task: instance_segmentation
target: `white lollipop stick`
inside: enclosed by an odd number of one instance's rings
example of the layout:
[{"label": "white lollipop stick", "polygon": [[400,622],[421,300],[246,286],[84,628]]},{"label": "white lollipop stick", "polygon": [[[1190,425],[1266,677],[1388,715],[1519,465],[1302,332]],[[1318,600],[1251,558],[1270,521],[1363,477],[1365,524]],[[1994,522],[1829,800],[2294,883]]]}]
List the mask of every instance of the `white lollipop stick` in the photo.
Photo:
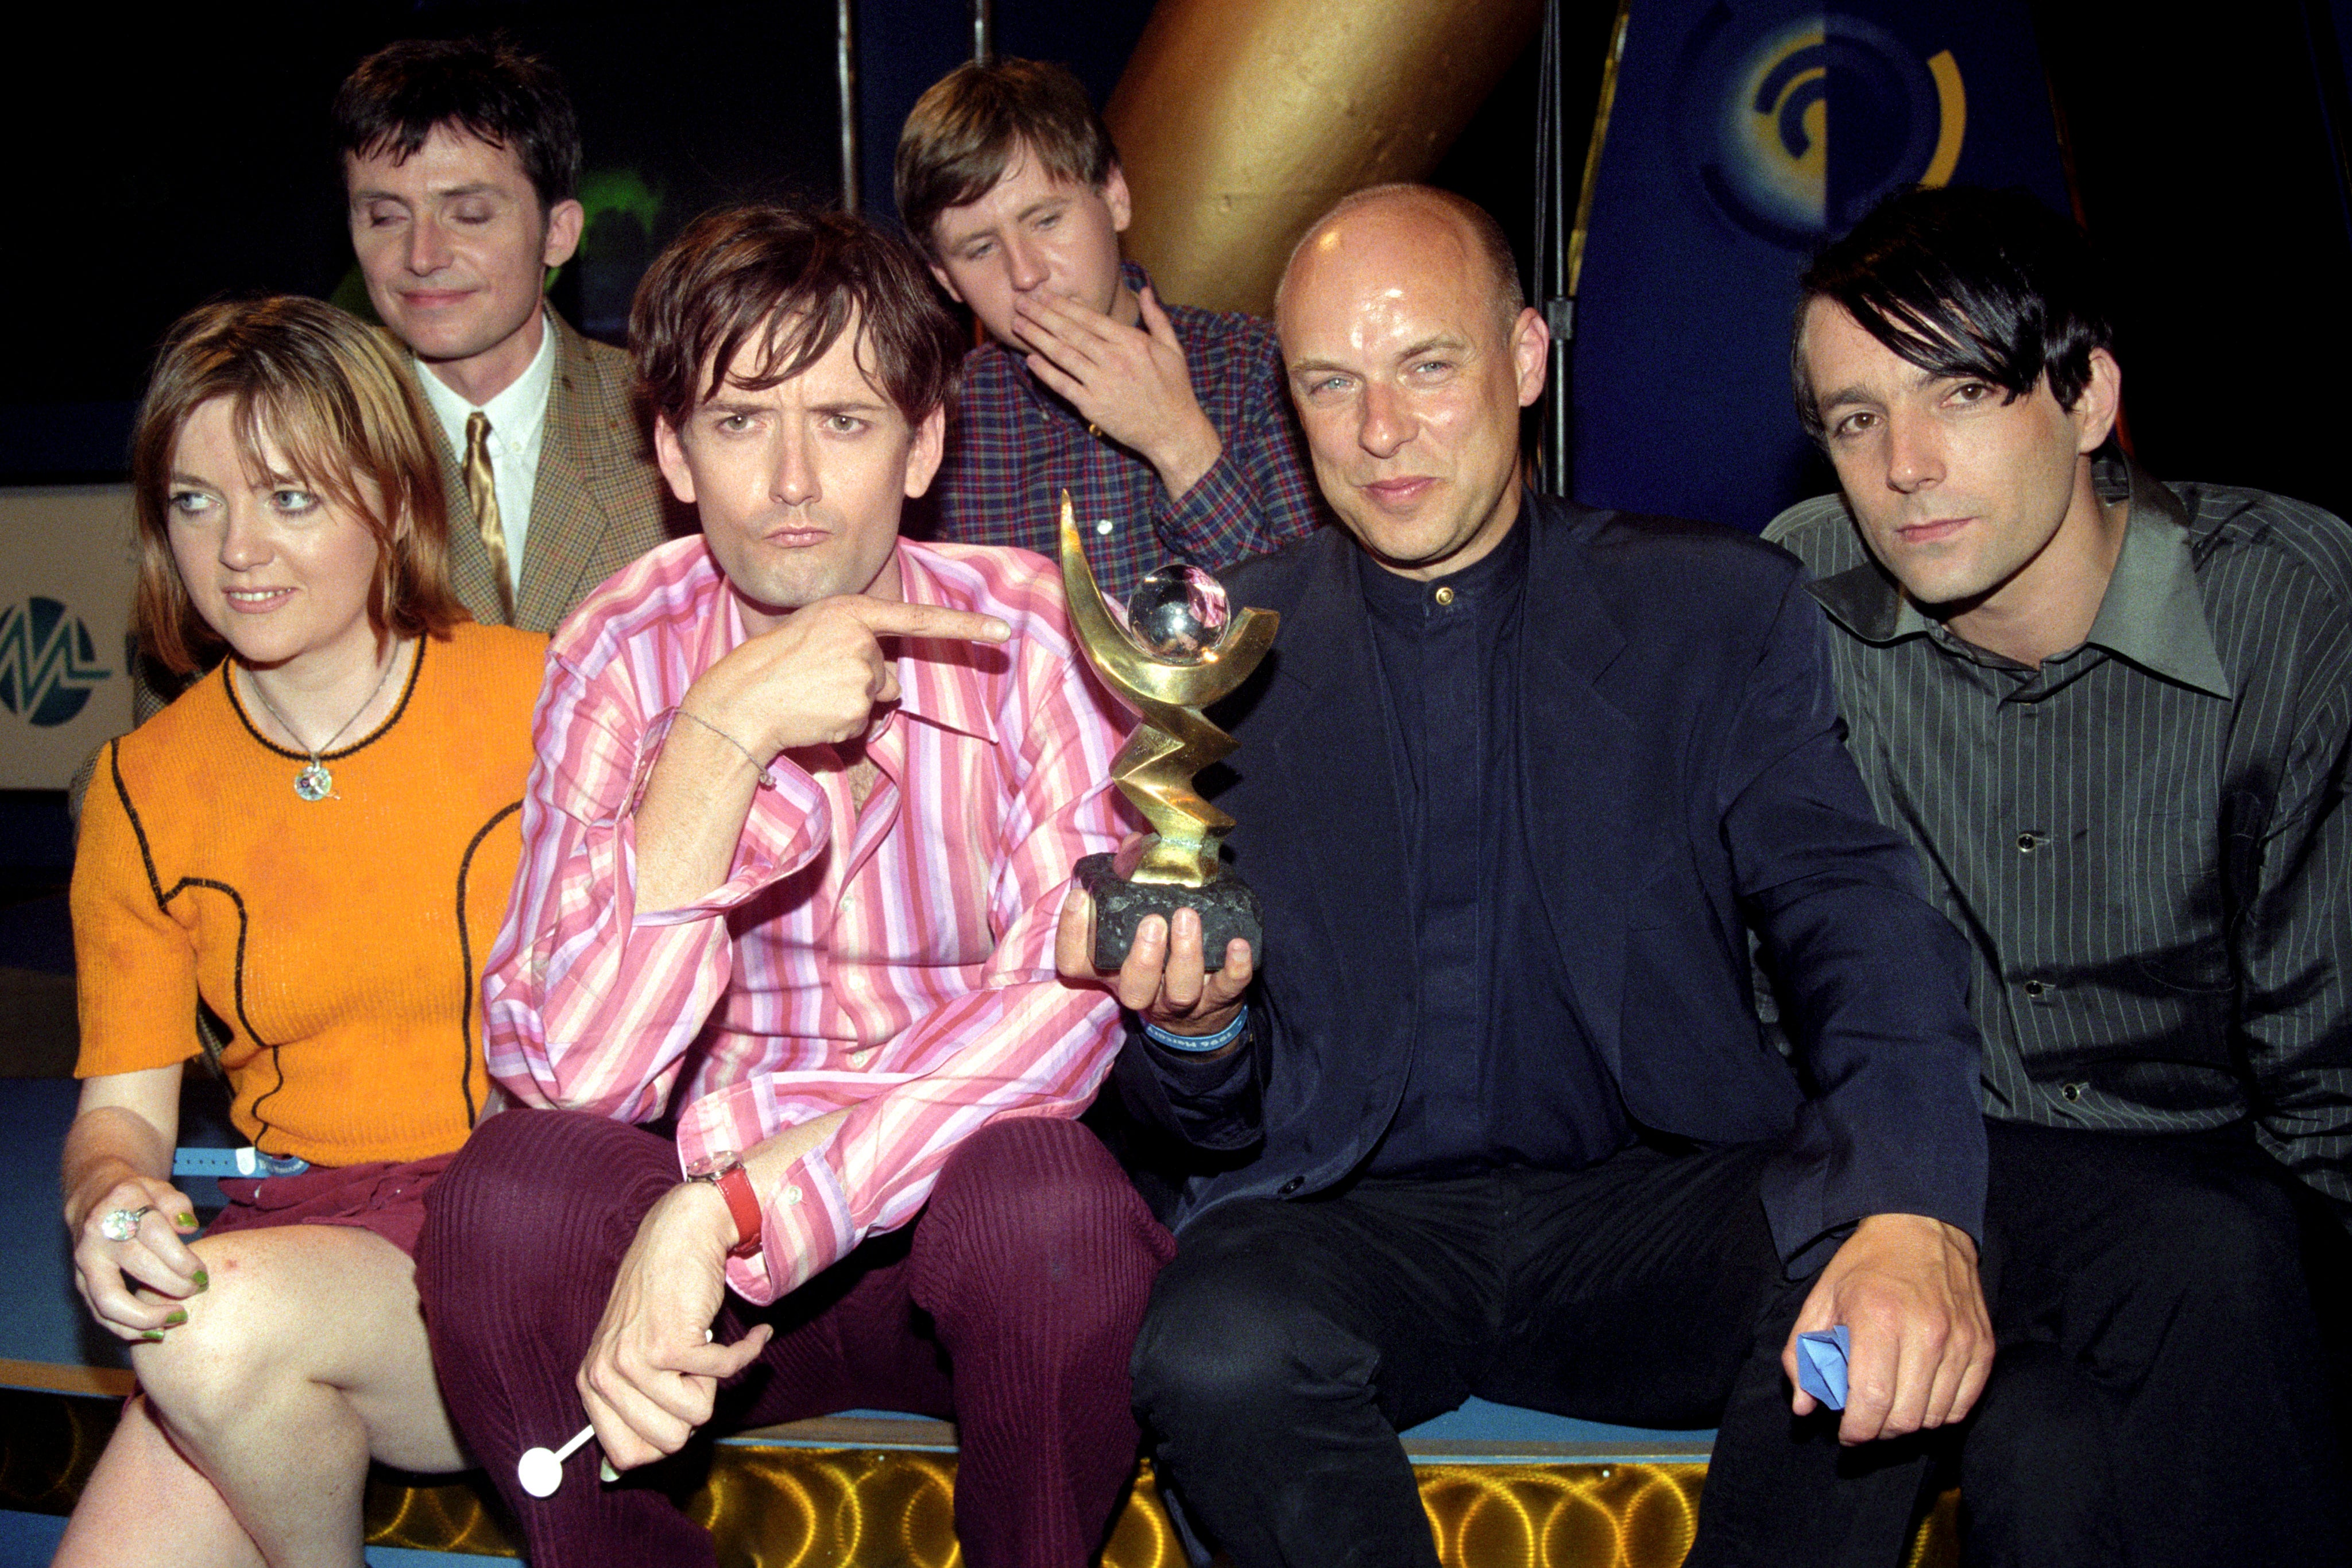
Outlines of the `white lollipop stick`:
[{"label": "white lollipop stick", "polygon": [[[518,1479],[525,1491],[537,1499],[551,1496],[561,1487],[563,1462],[593,1434],[593,1423],[572,1437],[559,1452],[539,1448],[526,1451],[518,1463]],[[599,1479],[607,1483],[615,1483],[621,1479],[607,1458],[600,1458]],[[711,1343],[715,1337],[712,1330],[705,1329],[705,1343]]]},{"label": "white lollipop stick", "polygon": [[562,1464],[593,1435],[594,1429],[593,1424],[584,1427],[558,1450],[551,1450],[543,1447],[530,1448],[521,1456],[517,1468],[519,1484],[530,1496],[542,1499],[552,1495],[561,1486],[563,1478]]}]

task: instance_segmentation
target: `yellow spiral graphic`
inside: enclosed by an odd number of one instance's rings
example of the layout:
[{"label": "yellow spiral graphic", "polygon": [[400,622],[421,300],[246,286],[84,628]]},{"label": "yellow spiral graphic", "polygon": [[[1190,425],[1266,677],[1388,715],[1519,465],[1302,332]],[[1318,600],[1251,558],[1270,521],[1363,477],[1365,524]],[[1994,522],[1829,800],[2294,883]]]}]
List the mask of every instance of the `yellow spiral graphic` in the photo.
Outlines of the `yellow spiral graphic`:
[{"label": "yellow spiral graphic", "polygon": [[1966,133],[1966,95],[1958,63],[1948,48],[1920,60],[1883,30],[1832,13],[1791,23],[1751,47],[1724,81],[1718,143],[1738,197],[1756,217],[1780,230],[1800,235],[1822,233],[1857,215],[1853,204],[1869,193],[1847,192],[1839,197],[1840,214],[1831,214],[1831,136],[1888,135],[1885,125],[1832,124],[1832,71],[1857,73],[1883,94],[1903,81],[1918,120],[1933,115],[1932,127],[1916,123],[1894,132],[1903,146],[1881,149],[1848,146],[1841,161],[1859,152],[1864,167],[1882,167],[1891,156],[1895,183],[1946,184],[1957,170]]}]

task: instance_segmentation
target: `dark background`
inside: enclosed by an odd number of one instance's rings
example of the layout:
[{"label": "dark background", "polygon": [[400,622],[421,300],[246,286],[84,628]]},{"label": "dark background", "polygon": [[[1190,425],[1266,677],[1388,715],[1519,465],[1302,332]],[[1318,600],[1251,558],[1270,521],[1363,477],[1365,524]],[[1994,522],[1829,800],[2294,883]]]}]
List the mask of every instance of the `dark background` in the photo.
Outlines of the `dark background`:
[{"label": "dark background", "polygon": [[2352,6],[2344,0],[2252,0],[2215,8],[2204,26],[2150,29],[2133,25],[2137,7],[2048,0],[2034,6],[2036,27],[2073,155],[2082,214],[2115,278],[2128,427],[2137,453],[2158,475],[2249,485],[2286,493],[2352,516],[2352,476],[2346,462],[2347,369],[2352,367],[2352,209],[2347,209],[2345,44],[2352,42]]},{"label": "dark background", "polygon": [[[357,57],[392,37],[508,28],[564,71],[584,121],[592,221],[580,258],[556,285],[557,304],[591,330],[614,339],[638,269],[693,213],[719,201],[790,193],[831,200],[840,183],[833,5],[695,0],[657,7],[589,0],[292,5],[279,2],[121,15],[92,6],[50,13],[51,44],[12,50],[0,69],[0,122],[18,153],[0,277],[13,307],[0,405],[0,483],[120,477],[130,414],[155,340],[181,310],[218,294],[283,288],[356,301],[336,166],[326,152],[326,104]],[[2338,457],[2341,367],[2352,362],[2352,210],[2347,201],[2344,37],[2352,0],[2240,0],[2200,26],[2146,26],[2147,8],[2113,0],[2044,1],[2032,14],[2084,214],[2118,281],[2129,434],[2158,474],[2261,486],[2352,511],[2352,486]],[[867,210],[889,215],[887,166],[898,123],[917,93],[970,51],[969,7],[960,0],[862,0],[857,12],[861,187]],[[1537,51],[1532,47],[1503,81],[1435,175],[1502,215],[1526,252],[1535,161]],[[999,51],[1062,59],[1107,98],[1150,14],[1147,0],[995,0]],[[1570,174],[1580,168],[1613,3],[1565,0],[1562,57]]]}]

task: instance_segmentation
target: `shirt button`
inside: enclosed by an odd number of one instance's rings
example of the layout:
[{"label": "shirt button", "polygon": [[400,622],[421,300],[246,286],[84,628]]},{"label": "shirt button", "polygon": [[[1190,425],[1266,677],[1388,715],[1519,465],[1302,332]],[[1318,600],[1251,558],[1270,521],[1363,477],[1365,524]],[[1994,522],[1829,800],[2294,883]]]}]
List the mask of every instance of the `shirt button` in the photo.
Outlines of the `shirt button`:
[{"label": "shirt button", "polygon": [[1112,519],[1103,518],[1097,521],[1095,525],[1095,530],[1098,536],[1107,536],[1113,532],[1115,525]]},{"label": "shirt button", "polygon": [[2079,1101],[2086,1085],[2080,1082],[2069,1082],[2062,1086],[2061,1092],[2063,1098],[2071,1103]]},{"label": "shirt button", "polygon": [[864,1068],[875,1054],[875,1048],[868,1047],[855,1050],[849,1052],[847,1060],[854,1067]]},{"label": "shirt button", "polygon": [[2038,841],[2037,835],[2030,831],[2020,833],[2016,840],[2016,846],[2020,852],[2030,854],[2036,848]]},{"label": "shirt button", "polygon": [[2032,998],[2041,998],[2051,988],[2047,983],[2038,978],[2026,981],[2022,988],[2026,995]]},{"label": "shirt button", "polygon": [[782,1189],[782,1197],[785,1205],[794,1205],[800,1202],[802,1196],[802,1189],[796,1185],[788,1185]]},{"label": "shirt button", "polygon": [[1303,1177],[1293,1176],[1278,1189],[1278,1196],[1286,1197],[1294,1193],[1303,1186]]},{"label": "shirt button", "polygon": [[1455,596],[1454,591],[1450,586],[1442,586],[1434,591],[1433,599],[1440,607],[1448,607],[1453,603]]}]

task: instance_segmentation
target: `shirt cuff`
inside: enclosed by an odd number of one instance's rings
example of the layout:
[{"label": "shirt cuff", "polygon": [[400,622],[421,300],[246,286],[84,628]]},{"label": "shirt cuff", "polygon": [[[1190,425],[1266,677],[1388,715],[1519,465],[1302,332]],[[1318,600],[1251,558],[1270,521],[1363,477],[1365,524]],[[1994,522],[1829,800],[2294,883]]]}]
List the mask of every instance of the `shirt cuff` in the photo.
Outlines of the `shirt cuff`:
[{"label": "shirt cuff", "polygon": [[1169,497],[1160,509],[1154,524],[1165,545],[1187,559],[1197,559],[1232,553],[1226,547],[1244,543],[1254,533],[1250,524],[1257,509],[1232,456],[1230,441],[1220,432],[1225,445],[1213,464],[1181,497]]},{"label": "shirt cuff", "polygon": [[762,1214],[761,1249],[755,1257],[728,1260],[727,1282],[744,1301],[762,1306],[782,1298],[846,1254],[856,1244],[847,1196],[820,1147],[797,1161],[772,1188],[759,1193]]},{"label": "shirt cuff", "polygon": [[[856,1229],[846,1192],[824,1156],[833,1138],[793,1163],[779,1180],[758,1193],[762,1212],[761,1251],[751,1259],[730,1260],[726,1270],[729,1285],[750,1302],[765,1305],[787,1293],[846,1253],[856,1243]],[[695,1162],[721,1151],[743,1155],[772,1134],[774,1106],[764,1079],[754,1078],[698,1099],[677,1120],[677,1154],[682,1173]]]}]

